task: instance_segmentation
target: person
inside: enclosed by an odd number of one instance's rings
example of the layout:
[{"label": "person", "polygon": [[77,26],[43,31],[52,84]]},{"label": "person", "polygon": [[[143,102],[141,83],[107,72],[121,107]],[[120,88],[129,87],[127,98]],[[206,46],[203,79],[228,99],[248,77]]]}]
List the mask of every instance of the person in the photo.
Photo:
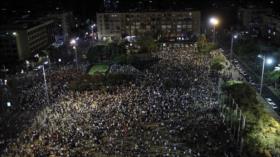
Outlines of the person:
[{"label": "person", "polygon": [[[71,91],[67,84],[82,74],[73,67],[61,66],[56,70],[47,72],[48,85],[51,105],[47,106],[41,75],[31,74],[31,81],[19,86],[21,90],[17,99],[18,103],[22,104],[21,109],[25,113],[32,111],[34,115],[29,120],[31,125],[25,126],[16,141],[12,139],[6,141],[4,156],[15,156],[19,154],[23,156],[97,156],[101,153],[105,156],[169,156],[173,155],[182,156],[211,156],[215,157],[222,156],[224,152],[235,151],[229,148],[235,147],[234,142],[223,145],[230,138],[218,111],[218,106],[214,103],[217,99],[216,95],[217,75],[210,76],[209,70],[210,60],[207,56],[198,56],[195,47],[191,46],[178,48],[171,48],[170,46],[156,54],[160,58],[159,62],[142,72],[145,77],[137,78],[133,82],[121,84],[117,86],[109,86],[105,92],[100,90],[82,91]],[[15,124],[28,123],[23,119],[18,119]],[[23,126],[17,125],[18,130]]]}]

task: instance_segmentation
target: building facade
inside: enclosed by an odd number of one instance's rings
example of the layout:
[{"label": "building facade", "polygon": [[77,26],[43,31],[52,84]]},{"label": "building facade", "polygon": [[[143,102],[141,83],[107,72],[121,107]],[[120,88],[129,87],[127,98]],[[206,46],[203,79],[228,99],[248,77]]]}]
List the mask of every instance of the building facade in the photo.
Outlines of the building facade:
[{"label": "building facade", "polygon": [[62,35],[64,40],[63,39],[64,43],[68,43],[71,35],[72,30],[74,26],[74,17],[72,12],[62,12],[60,13],[48,14],[45,19],[54,20],[56,25],[56,30],[55,30],[56,35]]},{"label": "building facade", "polygon": [[28,58],[32,54],[38,52],[52,44],[54,41],[54,35],[53,30],[54,26],[54,22],[53,20],[49,20],[47,21],[41,21],[33,22],[21,21],[16,27],[14,26],[6,26],[2,28],[1,27],[0,42],[1,47],[0,52],[0,56],[2,64],[3,63],[7,62],[7,63],[16,61],[20,61]]},{"label": "building facade", "polygon": [[273,12],[271,8],[261,8],[250,6],[249,7],[243,8],[239,8],[238,15],[239,19],[241,22],[243,26],[243,28],[247,29],[248,31],[255,32],[260,36],[266,39],[267,39],[278,42],[280,41],[280,35],[279,37],[280,31],[280,17],[273,14]]},{"label": "building facade", "polygon": [[264,15],[262,16],[263,20],[262,33],[263,37],[273,40],[277,41],[279,44],[280,38],[280,18],[279,16],[271,15]]},{"label": "building facade", "polygon": [[182,12],[137,12],[115,13],[97,13],[97,24],[98,38],[102,40],[110,39],[111,40],[123,38],[127,36],[138,36],[147,33],[157,34],[162,40],[168,41],[185,40],[189,40],[193,36],[201,34],[201,16],[200,11],[186,11]]},{"label": "building facade", "polygon": [[238,10],[238,18],[242,25],[248,29],[256,28],[257,29],[261,27],[261,25],[263,22],[262,16],[265,14],[270,14],[272,13],[272,9],[270,8],[261,8],[253,6],[249,6],[247,7],[240,7]]}]

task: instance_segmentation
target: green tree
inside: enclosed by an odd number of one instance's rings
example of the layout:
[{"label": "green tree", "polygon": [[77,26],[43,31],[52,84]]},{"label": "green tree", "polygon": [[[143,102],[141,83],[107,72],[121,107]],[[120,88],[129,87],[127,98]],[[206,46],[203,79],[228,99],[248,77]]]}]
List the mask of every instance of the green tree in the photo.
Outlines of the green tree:
[{"label": "green tree", "polygon": [[206,36],[203,34],[199,36],[197,42],[198,49],[200,53],[205,54],[207,54],[211,51],[217,48],[217,46],[213,43],[208,42]]},{"label": "green tree", "polygon": [[205,35],[206,34],[203,34],[199,36],[197,42],[198,48],[200,49],[205,47],[208,43],[207,39]]},{"label": "green tree", "polygon": [[219,55],[218,55],[214,57],[211,64],[211,69],[214,71],[220,72],[221,71],[225,68],[225,64],[224,66],[225,62],[225,58],[223,56]]},{"label": "green tree", "polygon": [[90,63],[97,63],[101,61],[106,51],[106,46],[104,45],[97,45],[97,46],[90,48],[87,54],[87,57]]},{"label": "green tree", "polygon": [[213,62],[211,65],[211,70],[220,72],[220,71],[224,69],[224,65],[220,62]]},{"label": "green tree", "polygon": [[279,89],[276,87],[278,87],[277,82],[279,82],[280,78],[280,71],[275,71],[277,70],[270,72],[268,76],[269,76],[269,80],[270,78],[273,82],[274,80],[274,83],[275,89]]},{"label": "green tree", "polygon": [[246,106],[252,105],[257,103],[256,94],[255,90],[249,85],[245,83],[241,83],[239,82],[235,83],[231,83],[229,82],[224,88],[229,94],[230,92],[232,96],[241,107]]},{"label": "green tree", "polygon": [[150,53],[155,50],[156,50],[157,45],[153,37],[150,35],[146,33],[145,35],[141,36],[140,37],[137,41],[137,43],[140,47],[140,52],[143,53]]},{"label": "green tree", "polygon": [[105,61],[108,61],[113,59],[119,56],[123,56],[122,57],[126,55],[126,52],[125,45],[122,43],[119,44],[115,42],[111,42],[113,43],[109,43],[106,45],[98,45],[94,47],[90,48],[87,54],[87,56],[88,60],[92,63],[97,63]]},{"label": "green tree", "polygon": [[248,40],[244,39],[246,40],[239,40],[234,47],[234,52],[235,52],[241,55],[246,55],[250,54],[259,53],[260,47],[259,48],[258,44],[256,44],[256,41],[252,40]]}]

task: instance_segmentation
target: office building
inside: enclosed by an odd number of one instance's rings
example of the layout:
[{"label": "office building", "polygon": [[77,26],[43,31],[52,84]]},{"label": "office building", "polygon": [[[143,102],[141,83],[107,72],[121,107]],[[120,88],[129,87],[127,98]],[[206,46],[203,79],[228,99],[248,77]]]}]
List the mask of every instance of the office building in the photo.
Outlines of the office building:
[{"label": "office building", "polygon": [[243,27],[244,27],[248,29],[260,29],[261,26],[263,22],[263,18],[262,16],[266,14],[270,14],[272,13],[272,9],[270,8],[262,8],[254,6],[249,6],[247,7],[240,7],[238,10],[238,18]]},{"label": "office building", "polygon": [[109,40],[119,39],[123,38],[127,36],[138,36],[148,32],[154,34],[155,34],[163,40],[168,41],[178,41],[176,40],[186,41],[190,39],[191,37],[199,35],[201,31],[201,16],[200,11],[184,11],[180,12],[135,12],[113,13],[97,13],[97,25],[98,37],[100,40],[104,40],[111,39]]},{"label": "office building", "polygon": [[43,21],[39,20],[37,21],[21,20],[13,23],[13,25],[2,26],[0,29],[0,47],[1,45],[0,53],[1,63],[7,63],[19,61],[26,59],[31,56],[31,54],[37,53],[41,50],[46,48],[54,42],[54,35],[53,31],[54,25],[54,20]]},{"label": "office building", "polygon": [[66,43],[64,42],[68,43],[71,35],[72,30],[74,26],[74,17],[72,13],[73,12],[62,12],[58,13],[48,14],[45,18],[49,20],[54,20],[56,25],[55,30],[55,34],[63,36],[63,42]]},{"label": "office building", "polygon": [[262,32],[263,37],[265,37],[269,39],[275,40],[279,42],[280,40],[280,17],[275,15],[274,15],[267,14],[262,16],[263,21]]}]

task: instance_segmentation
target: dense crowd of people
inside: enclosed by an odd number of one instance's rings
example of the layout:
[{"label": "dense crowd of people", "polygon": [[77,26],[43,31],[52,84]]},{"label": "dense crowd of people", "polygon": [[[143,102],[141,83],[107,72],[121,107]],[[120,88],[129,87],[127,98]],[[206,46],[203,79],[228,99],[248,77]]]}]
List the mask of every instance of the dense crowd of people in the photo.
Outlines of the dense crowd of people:
[{"label": "dense crowd of people", "polygon": [[[126,84],[106,88],[106,90],[78,91],[72,91],[68,89],[68,83],[72,80],[77,79],[81,73],[72,68],[62,68],[50,72],[47,76],[51,105],[46,105],[46,97],[43,82],[40,75],[34,75],[21,85],[20,94],[16,97],[22,111],[32,117],[28,122],[24,122],[24,118],[14,117],[17,122],[13,124],[7,123],[6,125],[24,124],[23,131],[19,132],[15,138],[6,139],[7,135],[2,126],[0,139],[4,139],[5,147],[3,151],[4,156],[10,157],[25,156],[101,156],[161,156],[218,157],[227,156],[235,153],[235,147],[218,111],[218,103],[217,76],[210,74],[210,60],[208,56],[198,55],[194,46],[181,48],[164,49],[155,54],[160,58],[159,62],[142,72],[144,76]],[[10,129],[8,125],[5,129]]]}]

